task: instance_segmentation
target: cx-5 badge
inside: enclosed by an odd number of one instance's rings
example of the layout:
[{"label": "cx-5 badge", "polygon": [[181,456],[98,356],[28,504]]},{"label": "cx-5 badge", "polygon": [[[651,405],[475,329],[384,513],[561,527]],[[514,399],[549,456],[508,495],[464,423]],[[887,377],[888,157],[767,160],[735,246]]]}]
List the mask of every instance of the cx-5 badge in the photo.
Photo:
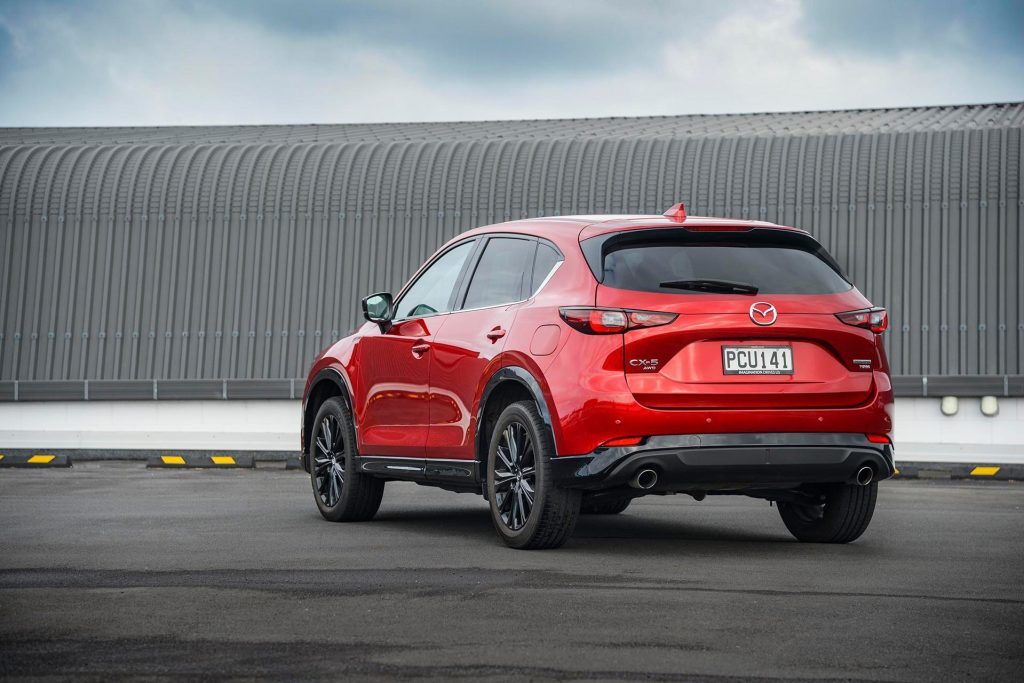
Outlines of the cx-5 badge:
[{"label": "cx-5 badge", "polygon": [[777,319],[777,311],[774,305],[764,302],[756,302],[750,306],[749,311],[750,318],[756,325],[765,326],[772,325]]}]

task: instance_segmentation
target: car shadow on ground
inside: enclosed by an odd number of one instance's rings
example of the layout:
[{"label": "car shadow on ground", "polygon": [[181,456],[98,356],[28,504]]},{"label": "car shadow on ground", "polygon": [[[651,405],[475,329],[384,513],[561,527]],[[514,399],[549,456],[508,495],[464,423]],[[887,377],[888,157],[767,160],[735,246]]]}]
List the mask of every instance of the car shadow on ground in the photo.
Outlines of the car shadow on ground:
[{"label": "car shadow on ground", "polygon": [[[720,548],[725,544],[736,544],[743,553],[763,550],[764,546],[791,547],[797,542],[781,527],[777,533],[749,529],[729,528],[720,524],[702,524],[686,519],[682,513],[678,519],[667,520],[638,512],[628,511],[618,515],[582,515],[566,548],[636,553],[639,549],[682,543]],[[370,524],[395,530],[446,538],[455,538],[485,542],[489,544],[500,543],[496,537],[488,511],[475,509],[423,508],[381,511]]]}]

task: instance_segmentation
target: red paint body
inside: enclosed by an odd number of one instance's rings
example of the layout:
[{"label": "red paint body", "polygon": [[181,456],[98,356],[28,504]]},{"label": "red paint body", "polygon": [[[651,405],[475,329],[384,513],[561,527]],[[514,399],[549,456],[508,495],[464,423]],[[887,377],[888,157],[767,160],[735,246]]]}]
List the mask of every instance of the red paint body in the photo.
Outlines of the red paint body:
[{"label": "red paint body", "polygon": [[[538,293],[525,301],[482,309],[450,312],[397,323],[385,332],[371,321],[324,351],[312,365],[305,397],[323,369],[335,369],[347,386],[357,426],[360,454],[473,460],[480,457],[475,440],[481,398],[489,379],[502,367],[518,366],[535,378],[547,405],[558,456],[587,455],[611,439],[634,436],[725,433],[808,432],[892,434],[893,394],[880,335],[842,323],[834,314],[872,306],[856,289],[829,295],[772,295],[712,294],[682,295],[616,289],[599,284],[580,249],[582,240],[615,232],[656,228],[668,231],[763,230],[802,231],[760,222],[687,217],[679,224],[674,216],[590,216],[532,219],[479,228],[459,236],[448,245],[491,233],[526,234],[555,244],[565,258]],[[669,325],[605,335],[584,334],[568,326],[558,313],[564,306],[593,306],[673,312],[679,316]],[[721,345],[791,344],[795,361],[793,375],[723,375]],[[747,312],[752,300],[774,303],[779,319],[771,326],[756,326]],[[656,369],[642,369],[635,360],[657,361]]]}]

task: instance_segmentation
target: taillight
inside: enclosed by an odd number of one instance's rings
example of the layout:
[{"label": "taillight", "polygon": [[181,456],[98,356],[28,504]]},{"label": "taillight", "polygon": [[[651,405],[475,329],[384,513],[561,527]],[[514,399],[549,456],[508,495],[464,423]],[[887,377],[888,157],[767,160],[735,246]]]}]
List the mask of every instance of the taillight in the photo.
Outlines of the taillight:
[{"label": "taillight", "polygon": [[889,444],[890,440],[887,435],[879,434],[867,434],[866,436],[868,441],[872,443],[885,444]]},{"label": "taillight", "polygon": [[692,232],[748,232],[752,230],[752,226],[735,225],[705,224],[696,224],[694,225],[683,225],[685,229]]},{"label": "taillight", "polygon": [[868,329],[874,333],[879,334],[885,331],[888,325],[888,317],[885,308],[872,308],[835,314],[837,318],[844,323],[849,325]]},{"label": "taillight", "polygon": [[673,322],[678,316],[678,314],[636,310],[584,307],[564,307],[559,309],[560,315],[565,322],[576,330],[589,334],[613,334],[622,333],[628,330],[660,326]]}]

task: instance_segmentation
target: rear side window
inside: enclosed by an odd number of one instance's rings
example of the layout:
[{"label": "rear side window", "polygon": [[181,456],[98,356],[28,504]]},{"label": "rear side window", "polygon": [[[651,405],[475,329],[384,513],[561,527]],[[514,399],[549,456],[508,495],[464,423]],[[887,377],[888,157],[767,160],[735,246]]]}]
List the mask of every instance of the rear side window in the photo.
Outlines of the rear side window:
[{"label": "rear side window", "polygon": [[474,271],[466,296],[463,309],[480,308],[515,302],[524,299],[523,292],[524,279],[529,276],[537,242],[532,240],[501,237],[489,239]]},{"label": "rear side window", "polygon": [[596,273],[604,285],[621,289],[649,292],[668,292],[687,295],[699,294],[692,284],[704,282],[723,282],[756,287],[759,294],[829,294],[847,291],[852,287],[820,246],[806,238],[764,239],[743,234],[728,237],[722,236],[676,239],[653,238],[649,239],[631,239],[609,244],[603,249],[600,274]]},{"label": "rear side window", "polygon": [[541,241],[537,247],[530,290],[530,296],[535,295],[557,264],[562,262],[562,255],[551,246]]}]

